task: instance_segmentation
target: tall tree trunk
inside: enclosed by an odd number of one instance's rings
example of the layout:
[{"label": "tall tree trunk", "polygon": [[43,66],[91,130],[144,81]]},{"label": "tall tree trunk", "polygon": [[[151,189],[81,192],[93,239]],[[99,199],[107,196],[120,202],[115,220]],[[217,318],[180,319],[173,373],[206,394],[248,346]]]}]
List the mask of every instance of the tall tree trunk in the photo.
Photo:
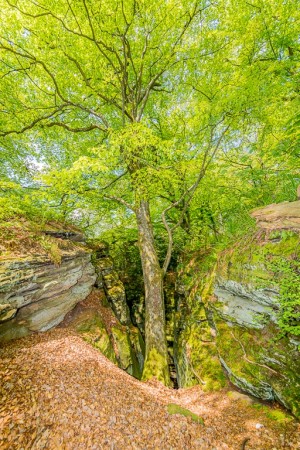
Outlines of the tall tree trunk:
[{"label": "tall tree trunk", "polygon": [[146,348],[145,363],[143,373],[143,381],[155,377],[166,385],[170,384],[167,347],[165,329],[165,316],[163,290],[163,277],[154,243],[153,229],[150,216],[149,203],[142,199],[136,209],[136,215],[139,239],[139,247],[142,264],[145,292],[145,334]]}]

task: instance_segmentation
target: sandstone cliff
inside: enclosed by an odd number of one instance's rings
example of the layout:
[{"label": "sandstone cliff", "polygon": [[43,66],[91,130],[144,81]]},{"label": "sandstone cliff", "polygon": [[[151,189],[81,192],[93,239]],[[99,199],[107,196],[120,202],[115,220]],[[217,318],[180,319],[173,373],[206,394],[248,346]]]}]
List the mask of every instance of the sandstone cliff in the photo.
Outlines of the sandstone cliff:
[{"label": "sandstone cliff", "polygon": [[81,300],[87,297],[91,290],[96,278],[94,267],[91,263],[91,257],[90,252],[75,248],[71,251],[62,252],[60,265],[55,265],[46,255],[40,255],[7,259],[0,262],[0,342],[24,336],[34,331],[45,331],[60,323],[68,312]]},{"label": "sandstone cliff", "polygon": [[182,276],[179,288],[179,315],[175,348],[175,357],[180,387],[201,383],[205,389],[213,389],[224,385],[224,372],[233,384],[249,394],[265,400],[277,400],[300,417],[300,328],[299,318],[300,298],[300,240],[298,223],[300,223],[300,201],[269,206],[256,211],[252,214],[258,221],[258,229],[231,248],[219,254],[216,264],[212,262],[209,270],[205,269],[207,258],[200,257],[198,262],[192,262],[190,270]]}]

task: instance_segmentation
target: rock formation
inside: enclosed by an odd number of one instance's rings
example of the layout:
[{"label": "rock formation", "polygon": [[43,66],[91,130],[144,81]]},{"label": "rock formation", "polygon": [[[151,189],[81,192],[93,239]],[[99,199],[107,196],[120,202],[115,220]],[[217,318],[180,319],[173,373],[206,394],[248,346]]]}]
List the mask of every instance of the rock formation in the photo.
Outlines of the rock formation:
[{"label": "rock formation", "polygon": [[204,270],[205,260],[193,264],[190,272],[181,277],[181,286],[179,294],[179,316],[175,346],[175,356],[179,385],[183,387],[199,383],[209,389],[223,385],[221,366],[232,383],[244,391],[264,400],[277,400],[292,411],[296,416],[300,417],[300,339],[299,335],[300,281],[299,265],[300,238],[299,234],[300,214],[300,201],[269,206],[255,211],[252,215],[257,219],[259,230],[251,236],[220,254],[216,265],[208,272]]},{"label": "rock formation", "polygon": [[127,325],[131,324],[130,313],[126,300],[126,295],[124,286],[119,278],[118,274],[114,268],[114,263],[108,252],[108,248],[103,244],[99,244],[95,253],[93,260],[97,275],[96,284],[99,287],[104,289],[107,298],[116,316],[122,325]]},{"label": "rock formation", "polygon": [[280,229],[295,230],[300,230],[300,200],[293,202],[285,202],[277,204],[272,204],[265,207],[257,209],[252,212],[252,217],[256,219],[258,226],[263,229],[272,230]]},{"label": "rock formation", "polygon": [[91,252],[75,247],[70,251],[62,251],[60,265],[56,265],[45,255],[27,256],[7,259],[0,261],[0,342],[21,337],[35,331],[45,331],[60,323],[68,312],[80,301],[87,297],[91,290],[96,278],[95,270],[91,262]]}]

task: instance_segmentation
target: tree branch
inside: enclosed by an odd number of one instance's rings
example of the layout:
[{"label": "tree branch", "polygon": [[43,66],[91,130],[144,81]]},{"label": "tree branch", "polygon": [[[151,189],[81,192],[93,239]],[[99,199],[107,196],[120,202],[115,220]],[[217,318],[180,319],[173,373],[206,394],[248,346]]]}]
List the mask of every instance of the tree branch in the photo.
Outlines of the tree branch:
[{"label": "tree branch", "polygon": [[133,206],[123,199],[119,197],[106,195],[105,194],[104,199],[106,199],[111,200],[119,203],[123,205],[127,208],[134,212],[135,210]]}]

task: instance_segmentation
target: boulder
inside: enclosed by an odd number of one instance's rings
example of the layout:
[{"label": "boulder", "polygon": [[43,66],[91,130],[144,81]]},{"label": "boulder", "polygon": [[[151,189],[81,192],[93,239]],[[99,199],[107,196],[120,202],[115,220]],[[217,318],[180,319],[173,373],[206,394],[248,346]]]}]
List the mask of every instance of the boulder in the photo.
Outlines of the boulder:
[{"label": "boulder", "polygon": [[68,312],[80,301],[87,297],[91,290],[96,278],[95,270],[91,262],[91,256],[89,252],[78,249],[72,252],[62,253],[61,265],[56,265],[45,255],[22,257],[17,259],[11,258],[0,262],[0,342],[24,336],[35,331],[45,331],[60,323]]},{"label": "boulder", "polygon": [[293,202],[284,202],[276,204],[272,204],[267,206],[263,208],[259,208],[255,210],[251,213],[251,216],[256,219],[257,223],[260,228],[271,230],[280,229],[296,230],[300,230],[300,200]]}]

